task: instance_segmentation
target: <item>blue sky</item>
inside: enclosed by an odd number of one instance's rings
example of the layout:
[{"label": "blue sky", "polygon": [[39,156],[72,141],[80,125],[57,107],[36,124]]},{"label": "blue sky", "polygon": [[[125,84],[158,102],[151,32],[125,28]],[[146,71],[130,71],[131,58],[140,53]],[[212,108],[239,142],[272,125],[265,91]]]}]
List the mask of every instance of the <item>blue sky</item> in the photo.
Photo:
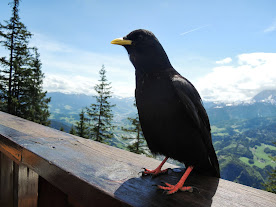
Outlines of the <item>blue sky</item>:
[{"label": "blue sky", "polygon": [[[93,93],[93,86],[97,83],[99,70],[104,63],[107,71],[107,77],[112,83],[114,95],[123,96],[133,96],[135,87],[134,70],[123,47],[109,44],[112,39],[126,35],[132,30],[142,28],[150,30],[155,34],[165,49],[174,67],[197,87],[203,99],[215,101],[238,101],[247,100],[263,89],[276,89],[276,1],[272,0],[256,1],[258,0],[207,1],[203,0],[199,1],[152,1],[148,0],[132,1],[60,0],[39,1],[35,0],[21,0],[20,5],[20,13],[21,20],[34,35],[30,44],[37,46],[41,55],[42,69],[45,74],[44,87],[46,91],[58,91],[70,93]],[[11,8],[8,4],[9,0],[0,0],[0,23],[10,18]],[[0,47],[0,57],[6,52]]]}]

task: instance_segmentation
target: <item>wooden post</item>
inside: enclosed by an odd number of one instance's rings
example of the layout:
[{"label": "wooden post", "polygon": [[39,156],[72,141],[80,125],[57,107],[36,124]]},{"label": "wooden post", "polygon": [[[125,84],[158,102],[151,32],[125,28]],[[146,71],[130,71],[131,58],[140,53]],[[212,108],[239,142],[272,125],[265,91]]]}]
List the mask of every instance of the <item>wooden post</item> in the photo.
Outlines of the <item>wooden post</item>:
[{"label": "wooden post", "polygon": [[27,167],[21,164],[18,164],[0,152],[0,178],[1,176],[0,185],[0,206],[7,207],[11,206],[12,207],[37,207],[38,183],[38,175],[33,171]]},{"label": "wooden post", "polygon": [[41,177],[39,177],[39,189],[38,194],[39,192],[38,202],[38,206],[41,207],[65,207],[69,205],[67,195],[63,192],[48,182],[48,181]]},{"label": "wooden post", "polygon": [[1,205],[0,206],[13,206],[13,161],[6,156],[2,153],[0,151],[0,203]]}]

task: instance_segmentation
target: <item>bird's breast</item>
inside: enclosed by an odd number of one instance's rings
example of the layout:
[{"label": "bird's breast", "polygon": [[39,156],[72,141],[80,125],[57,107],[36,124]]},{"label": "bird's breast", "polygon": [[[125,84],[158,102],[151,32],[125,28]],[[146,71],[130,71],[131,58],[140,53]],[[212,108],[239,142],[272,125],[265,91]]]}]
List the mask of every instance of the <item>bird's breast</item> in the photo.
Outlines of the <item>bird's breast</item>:
[{"label": "bird's breast", "polygon": [[145,78],[141,80],[136,83],[136,102],[141,122],[165,122],[165,120],[169,120],[170,118],[175,117],[180,113],[183,107],[174,89],[171,81],[169,77],[158,77],[154,78]]},{"label": "bird's breast", "polygon": [[[160,77],[161,78],[149,79],[145,78],[137,82],[136,89],[136,100],[141,126],[149,147],[153,153],[159,153],[189,164],[190,163],[198,163],[202,158],[206,156],[206,150],[202,141],[201,134],[199,130],[195,126],[192,119],[190,118],[189,113],[179,98],[170,78],[166,78]],[[190,156],[195,152],[199,155],[194,158]]]}]

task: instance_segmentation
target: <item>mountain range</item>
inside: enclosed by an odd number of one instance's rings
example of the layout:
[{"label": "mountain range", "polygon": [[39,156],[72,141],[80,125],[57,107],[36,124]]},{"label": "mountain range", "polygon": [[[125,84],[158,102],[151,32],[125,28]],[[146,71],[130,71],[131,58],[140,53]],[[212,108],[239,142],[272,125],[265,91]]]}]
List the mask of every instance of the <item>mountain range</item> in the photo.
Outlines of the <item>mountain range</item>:
[{"label": "mountain range", "polygon": [[[254,187],[261,188],[268,176],[268,172],[276,167],[276,163],[272,162],[270,156],[276,156],[276,146],[272,144],[276,139],[276,90],[267,90],[259,93],[250,100],[245,102],[234,103],[230,103],[203,102],[209,116],[212,130],[213,143],[219,159],[222,178]],[[95,97],[79,94],[66,94],[56,92],[47,94],[51,99],[49,106],[51,114],[51,126],[58,129],[62,126],[67,133],[79,118],[79,114],[83,108],[90,106],[90,104],[95,103]],[[113,96],[110,100],[111,103],[116,105],[113,109],[115,130],[114,137],[110,142],[111,145],[125,149],[129,143],[121,138],[126,133],[121,130],[121,126],[129,125],[127,118],[134,117],[137,111],[134,105],[134,97],[126,98]]]}]

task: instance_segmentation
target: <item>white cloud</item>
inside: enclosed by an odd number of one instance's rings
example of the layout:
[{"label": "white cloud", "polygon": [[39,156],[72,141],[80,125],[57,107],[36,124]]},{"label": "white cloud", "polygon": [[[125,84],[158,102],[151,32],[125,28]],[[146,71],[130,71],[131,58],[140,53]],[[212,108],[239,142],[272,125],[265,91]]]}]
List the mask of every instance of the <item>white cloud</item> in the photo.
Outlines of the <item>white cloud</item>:
[{"label": "white cloud", "polygon": [[127,57],[127,54],[121,55],[103,54],[77,49],[51,39],[41,34],[35,34],[32,43],[30,44],[35,45],[39,48],[39,52],[41,56],[42,65],[42,69],[45,74],[44,84],[43,85],[44,89],[50,92],[77,93],[94,94],[94,86],[98,83],[99,75],[98,73],[104,63],[107,73],[107,77],[108,81],[112,82],[112,90],[115,95],[124,96],[133,96],[134,92],[135,76],[134,69]]},{"label": "white cloud", "polygon": [[276,30],[276,20],[274,20],[274,22],[268,27],[264,30],[265,33],[272,32]]},{"label": "white cloud", "polygon": [[230,102],[237,101],[242,101],[247,100],[251,98],[257,93],[263,90],[268,89],[276,89],[276,53],[252,53],[248,54],[242,54],[237,56],[238,61],[237,65],[215,67],[212,72],[201,78],[195,84],[199,90],[201,95],[205,100]]},{"label": "white cloud", "polygon": [[[51,92],[60,92],[68,94],[79,94],[94,95],[95,93],[94,86],[99,83],[98,82],[98,76],[93,78],[93,77],[76,76],[66,75],[49,74],[45,77],[43,86],[46,91]],[[112,82],[112,91],[115,95],[123,97],[133,97],[134,95],[134,80],[130,83],[126,81],[115,81],[115,83]]]},{"label": "white cloud", "polygon": [[44,82],[44,89],[48,91],[49,92],[53,92],[72,93],[78,93],[76,94],[84,93],[88,95],[90,95],[94,94],[93,83],[94,85],[97,81],[97,80],[80,76],[60,75],[53,74],[49,74],[45,77]]},{"label": "white cloud", "polygon": [[232,62],[232,58],[228,57],[222,60],[216,61],[216,64],[226,64]]},{"label": "white cloud", "polygon": [[32,38],[31,40],[31,44],[39,48],[39,50],[51,52],[63,52],[61,53],[68,52],[72,52],[71,48],[65,44],[57,41],[53,40],[45,35],[44,35],[40,33],[34,33]]},{"label": "white cloud", "polygon": [[[67,93],[77,93],[94,94],[94,86],[98,81],[99,76],[98,72],[103,63],[106,67],[108,80],[112,83],[112,91],[117,95],[127,97],[134,96],[135,80],[134,68],[128,59],[125,52],[121,55],[105,54],[101,54],[93,52],[80,50],[52,40],[41,35],[36,40],[36,45],[38,46],[42,62],[42,69],[45,74],[44,85],[44,89],[50,92],[57,91]],[[248,100],[257,93],[265,89],[276,89],[276,53],[251,53],[247,54],[241,54],[236,57],[234,63],[230,57],[215,62],[222,65],[214,68],[211,72],[194,82],[204,100],[231,102]]]}]

